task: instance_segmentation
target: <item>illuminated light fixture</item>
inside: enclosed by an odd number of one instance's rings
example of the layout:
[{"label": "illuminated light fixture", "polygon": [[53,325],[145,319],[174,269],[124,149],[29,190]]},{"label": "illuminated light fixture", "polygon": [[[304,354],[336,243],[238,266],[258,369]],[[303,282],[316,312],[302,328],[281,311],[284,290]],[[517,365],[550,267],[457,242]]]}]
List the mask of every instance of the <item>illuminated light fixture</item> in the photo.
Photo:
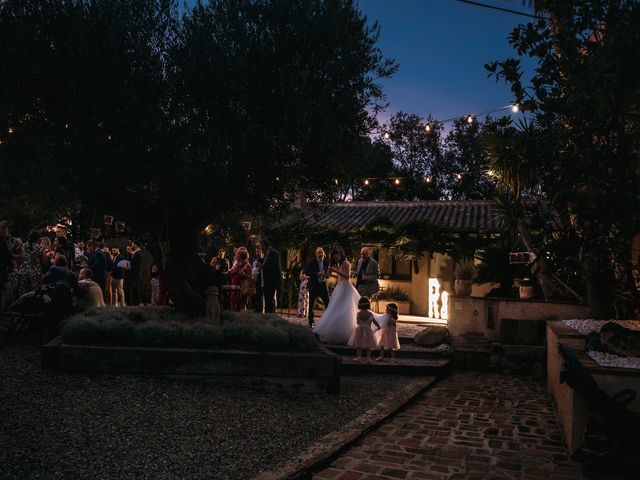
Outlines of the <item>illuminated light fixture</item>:
[{"label": "illuminated light fixture", "polygon": [[69,128],[69,124],[67,123],[65,123],[64,128]]},{"label": "illuminated light fixture", "polygon": [[107,138],[109,139],[107,140],[111,140],[112,138],[111,134],[109,134]]},{"label": "illuminated light fixture", "polygon": [[467,118],[467,123],[471,124],[474,121],[473,116],[469,115]]},{"label": "illuminated light fixture", "polygon": [[334,179],[334,182],[337,186],[339,182],[338,179]]},{"label": "illuminated light fixture", "polygon": [[493,177],[491,176],[495,176],[495,172],[492,170],[488,170],[487,173],[487,175]]},{"label": "illuminated light fixture", "polygon": [[519,108],[518,104],[513,104],[511,108],[512,112],[517,113],[515,112],[519,112]]},{"label": "illuminated light fixture", "polygon": [[427,176],[425,179],[426,182],[429,183],[431,182],[431,177]]},{"label": "illuminated light fixture", "polygon": [[364,181],[364,185],[369,185],[370,183],[368,179],[365,179]]},{"label": "illuminated light fixture", "polygon": [[431,130],[431,128],[430,124],[428,124],[425,126],[425,130],[428,134]]},{"label": "illuminated light fixture", "polygon": [[13,128],[9,127],[8,129],[8,133],[11,134],[14,132]]},{"label": "illuminated light fixture", "polygon": [[463,174],[459,173],[457,175],[456,173],[456,177],[458,180],[462,179],[462,175]]},{"label": "illuminated light fixture", "polygon": [[383,139],[388,139],[390,138],[390,134],[387,132],[385,132],[383,136],[385,138]]},{"label": "illuminated light fixture", "polygon": [[400,179],[398,178],[396,178],[394,182],[397,186],[398,185],[400,184]]},{"label": "illuminated light fixture", "polygon": [[276,181],[280,181],[280,177],[278,175],[275,179]]}]

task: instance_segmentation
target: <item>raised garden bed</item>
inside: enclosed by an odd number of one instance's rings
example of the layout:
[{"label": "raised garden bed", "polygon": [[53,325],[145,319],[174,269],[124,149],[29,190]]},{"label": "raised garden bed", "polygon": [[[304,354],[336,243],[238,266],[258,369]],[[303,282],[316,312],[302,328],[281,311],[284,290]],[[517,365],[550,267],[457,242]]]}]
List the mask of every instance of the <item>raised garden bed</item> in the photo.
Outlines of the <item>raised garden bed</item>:
[{"label": "raised garden bed", "polygon": [[60,336],[43,347],[43,367],[71,372],[150,375],[238,384],[260,389],[281,389],[323,391],[335,393],[339,391],[339,358],[321,346],[314,335],[305,327],[293,325],[275,315],[225,314],[221,325],[214,325],[203,320],[188,320],[170,312],[161,313],[139,309],[99,309],[71,318],[63,327]]},{"label": "raised garden bed", "polygon": [[42,359],[43,368],[80,373],[137,374],[240,385],[257,389],[286,389],[300,391],[324,391],[338,394],[340,385],[339,371],[340,359],[335,355],[321,350],[317,353],[271,352],[145,347],[129,347],[65,344],[60,337],[43,346]]}]

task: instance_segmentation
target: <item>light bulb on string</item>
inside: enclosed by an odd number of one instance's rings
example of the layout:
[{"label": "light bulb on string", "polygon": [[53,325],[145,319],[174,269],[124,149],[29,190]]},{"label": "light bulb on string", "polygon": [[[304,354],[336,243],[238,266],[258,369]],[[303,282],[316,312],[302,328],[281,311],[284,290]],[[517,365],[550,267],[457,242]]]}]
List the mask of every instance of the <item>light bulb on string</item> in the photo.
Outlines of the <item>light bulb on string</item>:
[{"label": "light bulb on string", "polygon": [[109,134],[107,138],[109,139],[107,140],[111,140],[112,138],[111,134]]},{"label": "light bulb on string", "polygon": [[462,178],[462,174],[461,173],[457,173],[459,174],[456,174],[456,178],[459,180],[463,179]]},{"label": "light bulb on string", "polygon": [[425,126],[425,130],[428,134],[431,130],[431,128],[430,124],[428,124]]},{"label": "light bulb on string", "polygon": [[338,179],[334,179],[334,182],[337,186],[339,182]]},{"label": "light bulb on string", "polygon": [[491,177],[495,176],[495,172],[494,171],[490,169],[490,170],[487,171],[487,175]]},{"label": "light bulb on string", "polygon": [[426,183],[430,183],[431,181],[431,177],[427,176],[425,179]]},{"label": "light bulb on string", "polygon": [[67,123],[65,123],[64,128],[67,129],[69,128],[69,124]]},{"label": "light bulb on string", "polygon": [[368,181],[370,180],[366,179],[364,181],[364,185],[367,186],[368,186],[370,182]]},{"label": "light bulb on string", "polygon": [[473,116],[469,115],[467,118],[467,123],[471,124],[474,121]]},{"label": "light bulb on string", "polygon": [[394,185],[399,185],[400,183],[400,179],[398,178],[396,178],[394,182],[396,184]]},{"label": "light bulb on string", "polygon": [[388,140],[390,138],[390,134],[387,132],[385,132],[383,136],[385,140]]},{"label": "light bulb on string", "polygon": [[517,104],[513,104],[511,108],[512,112],[517,113],[515,112],[519,112],[519,105]]},{"label": "light bulb on string", "polygon": [[11,134],[14,132],[13,128],[9,127],[8,129],[8,133]]}]

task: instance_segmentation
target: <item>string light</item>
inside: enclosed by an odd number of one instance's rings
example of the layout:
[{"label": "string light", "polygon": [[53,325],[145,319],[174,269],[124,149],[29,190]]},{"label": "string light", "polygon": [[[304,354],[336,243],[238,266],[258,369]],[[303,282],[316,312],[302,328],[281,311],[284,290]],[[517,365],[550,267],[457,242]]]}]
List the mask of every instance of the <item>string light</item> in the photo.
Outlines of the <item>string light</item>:
[{"label": "string light", "polygon": [[9,127],[8,129],[8,133],[11,134],[14,132],[13,128]]},{"label": "string light", "polygon": [[431,130],[431,128],[430,124],[428,124],[425,126],[425,130],[428,134]]},{"label": "string light", "polygon": [[366,179],[364,181],[364,185],[368,186],[370,182],[368,181],[370,180]]},{"label": "string light", "polygon": [[474,121],[473,116],[469,115],[467,118],[467,123],[471,124]]},{"label": "string light", "polygon": [[488,176],[492,177],[493,175],[494,177],[495,173],[494,171],[490,169],[491,170],[489,170],[486,172]]},{"label": "string light", "polygon": [[427,176],[425,179],[426,183],[430,183],[431,181],[431,177]]},{"label": "string light", "polygon": [[387,132],[385,132],[384,135],[384,139],[388,140],[390,138],[390,134]]},{"label": "string light", "polygon": [[111,134],[108,135],[108,140],[111,140],[112,138]]},{"label": "string light", "polygon": [[456,174],[456,178],[459,180],[463,179],[462,178],[462,174],[461,173],[457,173],[459,174]]},{"label": "string light", "polygon": [[519,112],[519,106],[518,104],[514,104],[511,108],[512,112],[516,113]]},{"label": "string light", "polygon": [[65,129],[69,128],[69,124],[67,123],[65,123],[64,128],[67,128]]},{"label": "string light", "polygon": [[334,179],[334,182],[337,186],[339,182],[338,179]]},{"label": "string light", "polygon": [[396,178],[394,182],[397,186],[398,185],[400,184],[400,179],[398,178]]}]

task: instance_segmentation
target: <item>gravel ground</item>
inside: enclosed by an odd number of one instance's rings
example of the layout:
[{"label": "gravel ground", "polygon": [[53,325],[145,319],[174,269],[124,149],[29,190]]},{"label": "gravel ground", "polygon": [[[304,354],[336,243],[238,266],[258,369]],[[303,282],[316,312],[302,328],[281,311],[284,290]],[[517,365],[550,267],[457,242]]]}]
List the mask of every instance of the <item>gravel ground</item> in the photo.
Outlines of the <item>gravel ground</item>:
[{"label": "gravel ground", "polygon": [[0,478],[25,480],[35,478],[58,479],[148,478],[157,479],[187,478],[228,479],[248,479],[263,470],[273,468],[296,456],[327,433],[340,428],[409,382],[407,378],[383,376],[343,377],[341,395],[258,393],[217,386],[135,377],[73,375],[41,371],[40,352],[37,347],[16,345],[0,349]]}]

